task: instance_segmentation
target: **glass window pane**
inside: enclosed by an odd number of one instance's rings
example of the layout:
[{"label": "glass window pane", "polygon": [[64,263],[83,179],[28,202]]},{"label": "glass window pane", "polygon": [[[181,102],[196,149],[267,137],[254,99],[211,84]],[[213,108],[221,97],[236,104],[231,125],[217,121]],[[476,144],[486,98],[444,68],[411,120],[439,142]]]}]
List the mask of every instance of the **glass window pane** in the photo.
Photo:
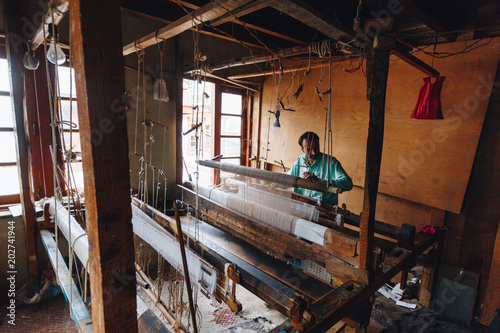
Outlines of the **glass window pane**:
[{"label": "glass window pane", "polygon": [[0,59],[0,90],[3,91],[9,91],[10,93],[10,81],[8,69],[8,63],[6,59]]},{"label": "glass window pane", "polygon": [[[72,129],[78,129],[79,127],[77,109],[77,104],[74,100],[71,104],[70,101],[63,100],[65,101],[61,101],[61,109],[63,121],[68,121],[69,123],[70,117],[70,105],[72,105],[72,111],[71,109],[72,115],[72,122],[77,126]],[[69,124],[63,124],[63,128],[65,129],[69,129]]]},{"label": "glass window pane", "polygon": [[12,127],[14,126],[13,121],[13,116],[10,96],[0,96],[0,127]]},{"label": "glass window pane", "polygon": [[235,116],[221,116],[221,135],[225,135],[240,136],[241,134],[241,117]]},{"label": "glass window pane", "polygon": [[221,162],[229,164],[240,165],[240,158],[231,158],[225,159],[227,158],[223,158],[222,157]]},{"label": "glass window pane", "polygon": [[221,138],[221,145],[220,150],[223,157],[240,157],[241,142],[239,138]]},{"label": "glass window pane", "polygon": [[226,93],[222,93],[221,108],[221,113],[223,114],[227,114],[242,115],[242,97],[243,96],[234,94]]},{"label": "glass window pane", "polygon": [[73,132],[72,135],[72,141],[70,145],[70,133],[68,132],[64,132],[64,143],[67,151],[72,145],[72,150],[75,152],[81,152],[81,148],[80,137],[79,132]]},{"label": "glass window pane", "polygon": [[17,166],[11,166],[7,167],[0,167],[0,195],[4,195],[19,194],[20,192],[19,176]]},{"label": "glass window pane", "polygon": [[79,193],[83,193],[84,189],[83,172],[82,162],[72,162],[66,164],[66,175],[70,175],[71,177],[71,187],[73,188],[77,188],[79,191]]},{"label": "glass window pane", "polygon": [[16,162],[17,159],[14,133],[12,132],[0,132],[0,161],[1,163],[12,162]]},{"label": "glass window pane", "polygon": [[76,97],[76,91],[75,78],[74,69],[71,69],[72,83],[70,86],[70,68],[68,67],[58,67],[58,71],[59,87],[60,96],[66,97],[70,97],[70,90],[71,92],[71,96]]},{"label": "glass window pane", "polygon": [[[208,82],[199,83],[195,80],[183,79],[183,106],[191,106],[189,107],[198,106],[200,113],[203,105],[206,113],[208,110],[212,110],[213,106],[212,105],[213,101],[210,97],[214,94],[215,88],[215,84]],[[205,97],[202,96],[205,91]]]}]

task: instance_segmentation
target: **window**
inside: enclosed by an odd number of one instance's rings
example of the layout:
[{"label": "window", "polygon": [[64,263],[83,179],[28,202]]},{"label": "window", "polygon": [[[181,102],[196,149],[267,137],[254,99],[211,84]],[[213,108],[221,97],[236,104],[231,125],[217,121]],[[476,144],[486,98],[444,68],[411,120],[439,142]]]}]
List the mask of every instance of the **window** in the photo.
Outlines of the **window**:
[{"label": "window", "polygon": [[[244,90],[223,86],[219,83],[204,82],[200,83],[184,78],[183,93],[183,134],[203,120],[203,125],[198,134],[198,145],[201,149],[199,153],[199,159],[209,159],[219,154],[223,155],[221,162],[241,165],[246,155],[246,119],[247,115],[244,106],[246,92]],[[183,180],[188,180],[188,173],[193,174],[197,167],[196,162],[196,132],[194,131],[183,137],[183,156],[184,162]],[[200,167],[199,185],[212,185],[219,181],[219,176],[225,176],[224,173],[220,174],[209,168]],[[214,96],[218,90],[219,96]],[[216,100],[220,101],[216,106]]]},{"label": "window", "polygon": [[[220,154],[222,155],[221,162],[239,165],[243,164],[241,156],[245,154],[243,144],[244,140],[243,129],[244,119],[244,111],[243,106],[244,96],[242,91],[234,89],[225,88],[221,95],[221,127],[219,139],[220,141]],[[220,175],[221,178],[232,177],[232,174],[221,172]]]},{"label": "window", "polygon": [[73,154],[76,158],[69,163],[66,163],[65,167],[66,175],[70,175],[73,188],[78,188],[79,192],[83,192],[83,171],[81,159],[81,147],[77,112],[76,91],[74,69],[70,69],[69,67],[58,67],[59,90],[59,94],[62,122],[62,141],[66,151],[72,150]]},{"label": "window", "polygon": [[[214,106],[215,84],[210,82],[205,82],[200,84],[196,81],[185,79],[183,81],[183,110],[182,131],[185,133],[198,123],[203,122],[203,126],[198,130],[198,145],[201,149],[199,158],[212,158],[214,154],[212,139],[213,121],[215,105]],[[188,172],[194,181],[194,173],[197,169],[196,158],[196,131],[193,131],[188,134],[183,136],[183,158],[185,163],[183,163],[183,179],[188,181]],[[205,186],[213,184],[213,171],[203,167],[199,169],[199,184]]]},{"label": "window", "polygon": [[0,193],[1,203],[12,203],[18,201],[18,195],[20,192],[19,175],[16,161],[17,161],[16,145],[14,131],[14,122],[11,102],[8,63],[6,59],[0,59],[0,142],[2,143],[0,146]]}]

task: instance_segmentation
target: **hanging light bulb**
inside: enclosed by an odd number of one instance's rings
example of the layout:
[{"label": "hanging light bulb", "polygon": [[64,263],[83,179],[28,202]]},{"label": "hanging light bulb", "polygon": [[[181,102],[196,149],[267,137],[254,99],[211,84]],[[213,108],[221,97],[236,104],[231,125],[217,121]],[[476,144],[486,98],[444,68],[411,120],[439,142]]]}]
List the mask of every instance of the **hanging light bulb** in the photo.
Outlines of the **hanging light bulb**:
[{"label": "hanging light bulb", "polygon": [[47,58],[50,62],[54,64],[61,65],[65,63],[66,61],[66,56],[58,43],[57,44],[54,38],[53,38],[51,42],[50,46],[47,52]]},{"label": "hanging light bulb", "polygon": [[272,131],[274,132],[278,132],[280,129],[281,128],[279,120],[280,115],[280,111],[278,110],[274,111],[276,118],[272,126]]},{"label": "hanging light bulb", "polygon": [[66,61],[66,56],[60,46],[57,42],[56,40],[57,34],[57,28],[54,24],[50,24],[49,27],[49,37],[51,37],[51,41],[50,46],[47,52],[47,58],[50,62],[54,64],[61,65],[65,63]]}]

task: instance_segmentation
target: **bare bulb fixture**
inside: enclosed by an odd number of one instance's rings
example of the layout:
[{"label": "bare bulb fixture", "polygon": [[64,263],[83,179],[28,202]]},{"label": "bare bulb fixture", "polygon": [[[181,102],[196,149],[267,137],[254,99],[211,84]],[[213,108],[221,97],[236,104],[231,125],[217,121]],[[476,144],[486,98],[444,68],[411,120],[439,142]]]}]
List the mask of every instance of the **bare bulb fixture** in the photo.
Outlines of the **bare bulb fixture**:
[{"label": "bare bulb fixture", "polygon": [[50,44],[50,46],[47,52],[47,59],[53,64],[61,65],[65,63],[66,61],[66,56],[60,46],[55,40],[54,38],[53,38]]},{"label": "bare bulb fixture", "polygon": [[65,63],[66,61],[66,56],[60,46],[57,42],[58,31],[57,30],[57,26],[53,24],[49,24],[48,30],[49,32],[49,38],[51,38],[50,46],[47,52],[47,60],[51,62],[53,64],[61,65]]}]

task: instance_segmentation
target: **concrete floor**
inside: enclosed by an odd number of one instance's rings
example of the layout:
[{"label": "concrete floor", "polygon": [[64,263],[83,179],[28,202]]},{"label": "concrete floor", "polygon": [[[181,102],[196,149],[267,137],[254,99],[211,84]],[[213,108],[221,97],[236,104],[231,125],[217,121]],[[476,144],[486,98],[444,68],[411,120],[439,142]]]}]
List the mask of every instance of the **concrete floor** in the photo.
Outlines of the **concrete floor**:
[{"label": "concrete floor", "polygon": [[[270,307],[263,301],[242,287],[238,285],[236,295],[237,299],[242,303],[243,307],[241,312],[237,314],[233,313],[226,304],[218,302],[212,299],[208,299],[202,294],[198,292],[198,306],[201,312],[201,324],[200,333],[242,333],[267,332],[284,322],[288,318]],[[163,317],[159,311],[145,294],[140,292],[142,297],[158,317],[162,318],[166,326],[173,332],[172,328]],[[367,333],[377,333],[385,328],[372,317]],[[162,299],[168,299],[168,294],[164,286],[162,294]],[[187,328],[187,320],[183,317],[183,324]],[[189,302],[186,297],[185,302]]]},{"label": "concrete floor", "polygon": [[[226,332],[237,333],[267,332],[273,328],[284,322],[287,318],[277,311],[267,306],[267,304],[241,286],[237,286],[236,297],[243,305],[242,311],[238,314],[234,314],[225,303],[219,303],[214,299],[208,299],[200,292],[198,292],[198,304],[201,314],[201,326],[200,333],[222,333]],[[140,293],[143,298],[157,316],[164,319],[159,310],[158,311],[151,300],[144,294]],[[168,292],[164,286],[161,299],[168,300]],[[164,320],[165,325],[172,331],[172,327]],[[183,325],[187,327],[187,320],[183,317]],[[188,301],[185,297],[186,305]]]}]

